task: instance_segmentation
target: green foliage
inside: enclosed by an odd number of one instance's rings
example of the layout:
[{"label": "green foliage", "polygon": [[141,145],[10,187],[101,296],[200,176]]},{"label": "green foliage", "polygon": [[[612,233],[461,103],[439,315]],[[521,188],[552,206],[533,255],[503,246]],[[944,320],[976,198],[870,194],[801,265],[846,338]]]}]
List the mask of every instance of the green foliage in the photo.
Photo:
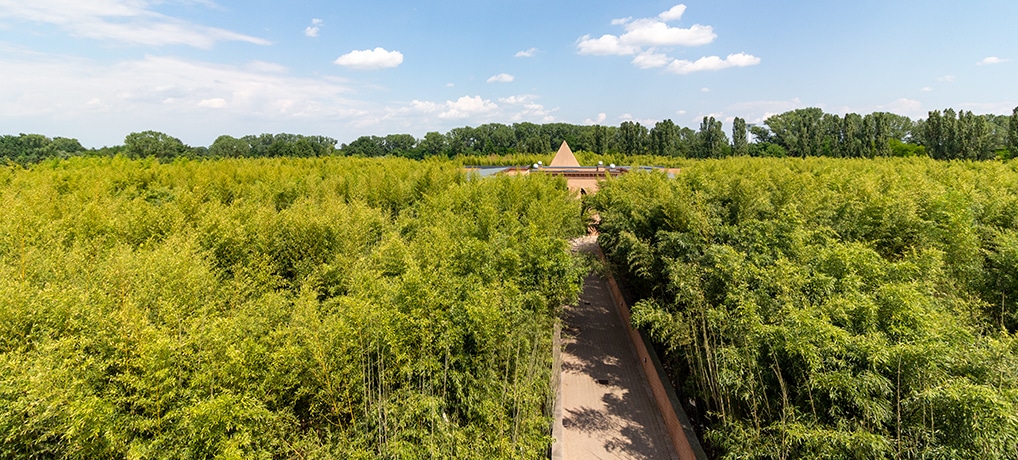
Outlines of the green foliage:
[{"label": "green foliage", "polygon": [[577,296],[581,274],[565,239],[582,231],[579,206],[559,180],[544,176],[469,180],[453,162],[337,158],[230,160],[164,163],[115,157],[46,162],[27,169],[0,169],[0,344],[0,458],[537,458],[546,452],[552,325],[559,306]]},{"label": "green foliage", "polygon": [[1018,158],[1018,107],[1015,107],[1009,120],[1006,139],[1007,143],[1007,147],[1010,153],[1010,158]]},{"label": "green foliage", "polygon": [[705,425],[703,434],[712,453],[723,458],[1018,458],[1018,300],[1018,173],[1012,164],[960,162],[944,163],[922,158],[870,160],[786,160],[741,158],[688,164],[673,181],[660,174],[631,174],[605,184],[589,203],[602,217],[600,241],[615,268],[643,299],[633,307],[633,324],[648,331],[664,354],[674,382],[697,404],[686,408]]},{"label": "green foliage", "polygon": [[0,136],[0,163],[32,164],[50,158],[66,158],[73,155],[78,155],[85,150],[76,139],[57,137],[52,139],[38,134],[21,134],[17,136],[7,135]]},{"label": "green foliage", "polygon": [[187,147],[179,139],[157,131],[145,131],[132,133],[126,136],[124,143],[124,151],[129,158],[145,158],[152,157],[163,160],[171,159],[185,154]]}]

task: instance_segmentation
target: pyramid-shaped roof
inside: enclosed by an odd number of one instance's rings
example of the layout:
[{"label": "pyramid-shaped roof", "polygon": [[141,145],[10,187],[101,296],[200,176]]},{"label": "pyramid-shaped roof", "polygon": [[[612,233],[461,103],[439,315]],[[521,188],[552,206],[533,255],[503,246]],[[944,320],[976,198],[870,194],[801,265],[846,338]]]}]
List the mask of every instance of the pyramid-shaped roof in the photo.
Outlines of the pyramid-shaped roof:
[{"label": "pyramid-shaped roof", "polygon": [[554,167],[578,167],[580,166],[575,156],[566,142],[563,141],[557,153],[549,166]]}]

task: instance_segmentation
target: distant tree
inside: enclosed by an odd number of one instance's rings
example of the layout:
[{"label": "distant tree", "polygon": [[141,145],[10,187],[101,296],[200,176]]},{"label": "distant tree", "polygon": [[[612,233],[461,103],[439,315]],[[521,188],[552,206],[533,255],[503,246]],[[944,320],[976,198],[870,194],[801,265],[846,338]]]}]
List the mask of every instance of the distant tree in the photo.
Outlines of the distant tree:
[{"label": "distant tree", "polygon": [[227,135],[220,135],[209,148],[209,156],[217,158],[235,158],[246,157],[251,154],[251,146],[247,141]]},{"label": "distant tree", "polygon": [[745,120],[739,117],[735,117],[733,121],[732,150],[733,155],[747,155],[749,151],[748,146],[748,140],[747,129]]},{"label": "distant tree", "polygon": [[515,146],[516,152],[541,154],[549,152],[550,147],[550,140],[543,134],[541,126],[530,122],[515,123],[512,127],[516,141]]},{"label": "distant tree", "polygon": [[467,126],[452,129],[446,136],[447,140],[447,155],[451,157],[458,155],[470,155],[478,153],[478,144],[474,128]]},{"label": "distant tree", "polygon": [[1018,157],[1018,107],[1015,107],[1009,121],[1007,135],[1007,147],[1012,158]]},{"label": "distant tree", "polygon": [[164,160],[173,158],[185,154],[189,149],[183,142],[176,138],[160,132],[151,131],[135,132],[127,135],[124,142],[124,152],[130,158],[142,158],[153,157]]},{"label": "distant tree", "polygon": [[699,132],[698,133],[699,145],[697,157],[702,158],[719,158],[729,155],[728,139],[723,130],[722,123],[713,117],[704,117],[701,123]]},{"label": "distant tree", "polygon": [[892,138],[891,133],[891,127],[889,114],[881,112],[876,112],[867,116],[871,118],[872,131],[870,134],[872,140],[871,145],[872,151],[871,156],[876,156],[885,157],[890,155],[890,146],[889,142]]},{"label": "distant tree", "polygon": [[479,126],[475,130],[475,135],[477,136],[479,143],[478,149],[482,152],[488,154],[504,155],[509,153],[514,149],[516,142],[516,137],[513,129],[509,126],[498,123],[490,123]]},{"label": "distant tree", "polygon": [[859,158],[866,155],[866,133],[864,129],[863,117],[856,113],[847,113],[842,120],[842,125],[839,146],[840,156],[851,158]]},{"label": "distant tree", "polygon": [[803,157],[810,155],[819,155],[822,151],[822,119],[824,114],[821,108],[811,108],[799,109],[769,117],[765,122],[774,134],[774,141],[786,149],[790,156]]},{"label": "distant tree", "polygon": [[385,155],[403,157],[413,157],[417,141],[415,137],[409,134],[388,134],[383,140],[383,151]]},{"label": "distant tree", "polygon": [[416,158],[424,158],[444,155],[447,145],[447,141],[445,136],[438,132],[428,132],[417,144],[416,149],[417,153]]},{"label": "distant tree", "polygon": [[648,135],[647,129],[637,122],[629,121],[625,121],[620,125],[618,133],[618,143],[621,153],[628,155],[642,154],[645,150],[646,139]]},{"label": "distant tree", "polygon": [[349,144],[342,146],[342,151],[344,155],[349,156],[372,157],[380,157],[385,155],[384,138],[376,136],[361,136]]},{"label": "distant tree", "polygon": [[593,152],[600,154],[607,153],[608,145],[608,131],[606,127],[599,125],[595,125],[593,128]]},{"label": "distant tree", "polygon": [[83,152],[86,150],[77,139],[60,137],[54,137],[52,140],[52,147],[57,152],[62,152],[66,154],[73,154]]},{"label": "distant tree", "polygon": [[651,147],[651,154],[662,156],[676,156],[679,152],[678,146],[679,142],[679,129],[670,118],[657,123],[650,131]]},{"label": "distant tree", "polygon": [[753,125],[749,127],[749,131],[752,135],[754,139],[755,143],[772,143],[775,141],[773,132],[766,126]]}]

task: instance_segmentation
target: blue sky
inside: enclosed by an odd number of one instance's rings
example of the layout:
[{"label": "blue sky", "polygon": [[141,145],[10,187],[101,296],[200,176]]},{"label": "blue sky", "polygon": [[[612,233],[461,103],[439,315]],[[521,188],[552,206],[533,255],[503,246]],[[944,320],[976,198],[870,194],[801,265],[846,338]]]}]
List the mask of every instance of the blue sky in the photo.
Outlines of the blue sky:
[{"label": "blue sky", "polygon": [[347,143],[361,135],[443,132],[458,126],[527,121],[615,125],[630,119],[649,125],[666,118],[695,129],[706,114],[726,121],[738,115],[753,123],[791,109],[815,106],[831,113],[889,111],[920,119],[930,110],[950,107],[982,113],[1009,114],[1018,103],[1018,40],[1013,31],[1018,5],[1015,1],[728,1],[498,1],[494,0],[411,2],[169,0],[0,0],[0,134],[34,133],[77,138],[88,147],[121,144],[128,132],[160,130],[193,145],[209,145],[220,134],[298,133],[327,135]]}]

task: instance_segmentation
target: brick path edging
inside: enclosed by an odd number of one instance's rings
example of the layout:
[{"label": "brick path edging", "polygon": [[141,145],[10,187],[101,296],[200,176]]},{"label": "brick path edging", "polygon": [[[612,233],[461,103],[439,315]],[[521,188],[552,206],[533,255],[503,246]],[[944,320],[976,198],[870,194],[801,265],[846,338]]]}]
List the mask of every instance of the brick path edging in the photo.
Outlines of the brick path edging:
[{"label": "brick path edging", "polygon": [[[641,367],[652,392],[675,450],[681,459],[707,460],[707,457],[670,383],[665,384],[663,368],[657,355],[653,348],[648,346],[648,338],[643,332],[632,327],[630,310],[613,275],[609,271],[606,276],[611,294],[618,314],[625,325],[641,363]],[[599,260],[607,264],[607,260],[599,244],[595,244]]]}]

